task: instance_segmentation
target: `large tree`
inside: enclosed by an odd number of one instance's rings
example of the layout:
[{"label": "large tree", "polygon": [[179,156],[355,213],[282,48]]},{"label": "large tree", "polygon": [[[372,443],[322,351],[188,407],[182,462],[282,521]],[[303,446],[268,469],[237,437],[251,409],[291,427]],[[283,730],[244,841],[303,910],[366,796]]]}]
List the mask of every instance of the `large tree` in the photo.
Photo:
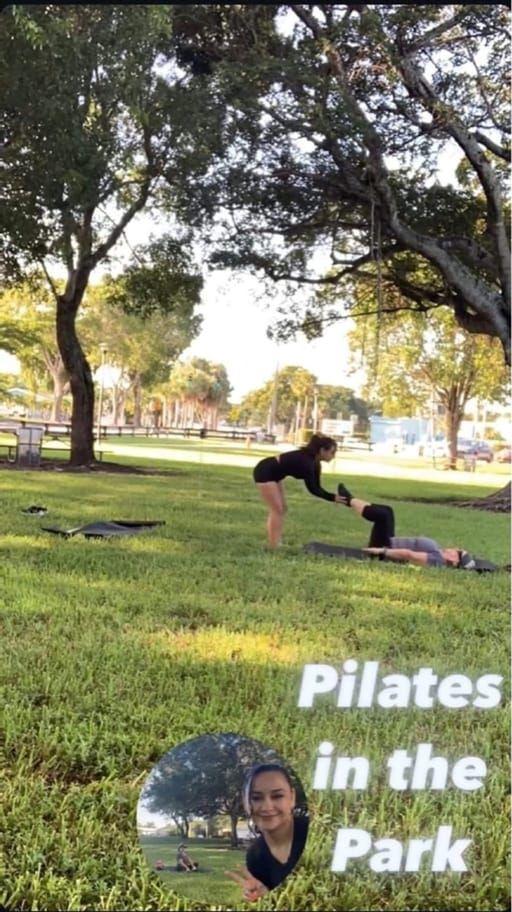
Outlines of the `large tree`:
[{"label": "large tree", "polygon": [[[209,818],[218,815],[229,816],[231,824],[231,843],[234,848],[238,845],[237,828],[238,819],[244,815],[242,796],[244,781],[251,767],[262,762],[275,762],[286,765],[278,753],[256,741],[234,734],[225,733],[204,735],[181,744],[166,754],[153,770],[142,791],[141,802],[146,809],[154,813],[172,816],[183,831],[188,831],[188,821],[194,817]],[[297,783],[298,805],[306,804],[301,786]]]},{"label": "large tree", "polygon": [[[177,67],[172,46],[172,6],[46,6],[12,6],[3,11],[0,32],[0,129],[2,136],[0,230],[0,276],[6,280],[36,267],[44,270],[56,301],[58,347],[70,381],[73,400],[71,447],[71,463],[86,464],[93,460],[93,421],[94,395],[91,371],[76,330],[76,318],[92,272],[107,259],[133,219],[144,210],[153,212],[165,201],[171,210],[184,174],[192,180],[208,168],[213,150],[219,148],[221,121],[219,108],[202,77],[191,78]],[[57,265],[65,275],[63,291],[52,277]]]},{"label": "large tree", "polygon": [[[198,220],[220,196],[225,209],[223,246],[212,253],[212,261],[232,267],[248,266],[276,280],[303,286],[320,282],[338,288],[337,314],[326,314],[314,304],[300,313],[294,303],[283,329],[317,332],[324,321],[350,311],[350,278],[360,275],[374,275],[382,292],[388,284],[400,291],[400,308],[424,310],[442,305],[450,308],[465,331],[497,337],[510,361],[510,267],[504,196],[506,164],[510,157],[507,80],[508,56],[508,12],[501,6],[445,5],[404,5],[286,4],[274,8],[274,26],[244,40],[240,38],[238,24],[247,11],[238,5],[221,20],[218,6],[211,5],[209,15],[222,23],[214,43],[205,30],[187,41],[190,66],[210,66],[210,80],[230,102],[233,154],[203,183],[203,194],[196,197]],[[450,157],[459,163],[460,182],[439,181],[439,166]],[[332,267],[328,274],[311,255],[319,247],[330,250]],[[429,266],[428,281],[418,282],[417,258]]]}]

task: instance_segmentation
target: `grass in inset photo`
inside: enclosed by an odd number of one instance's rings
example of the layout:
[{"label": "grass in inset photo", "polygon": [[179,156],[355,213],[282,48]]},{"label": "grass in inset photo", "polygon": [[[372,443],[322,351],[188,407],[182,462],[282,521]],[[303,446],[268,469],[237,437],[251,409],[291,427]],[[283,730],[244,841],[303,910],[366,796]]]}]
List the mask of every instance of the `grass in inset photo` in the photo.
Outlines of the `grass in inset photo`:
[{"label": "grass in inset photo", "polygon": [[227,842],[213,839],[186,839],[187,849],[198,864],[198,870],[191,872],[178,872],[176,868],[176,853],[180,838],[171,836],[164,838],[141,836],[140,841],[142,850],[151,869],[155,870],[155,864],[159,861],[165,862],[165,869],[158,871],[158,875],[166,886],[179,895],[201,903],[213,903],[235,908],[241,897],[240,888],[227,877],[225,872],[245,863],[246,852],[241,849],[232,849]]}]

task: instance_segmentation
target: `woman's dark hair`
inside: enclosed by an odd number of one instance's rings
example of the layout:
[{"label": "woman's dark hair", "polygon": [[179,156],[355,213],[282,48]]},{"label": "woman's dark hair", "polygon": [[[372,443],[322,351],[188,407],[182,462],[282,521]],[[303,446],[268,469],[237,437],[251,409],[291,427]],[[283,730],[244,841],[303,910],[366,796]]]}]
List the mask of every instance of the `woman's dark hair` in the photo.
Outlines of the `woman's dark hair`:
[{"label": "woman's dark hair", "polygon": [[337,448],[337,443],[333,438],[316,434],[313,434],[308,444],[301,448],[304,453],[317,457],[321,449],[326,449],[328,450]]},{"label": "woman's dark hair", "polygon": [[243,790],[243,803],[247,816],[250,816],[251,811],[250,806],[250,791],[255,777],[261,773],[270,772],[277,772],[283,775],[283,776],[288,783],[291,789],[296,789],[290,775],[284,767],[276,763],[262,763],[251,768],[248,773],[245,780]]}]

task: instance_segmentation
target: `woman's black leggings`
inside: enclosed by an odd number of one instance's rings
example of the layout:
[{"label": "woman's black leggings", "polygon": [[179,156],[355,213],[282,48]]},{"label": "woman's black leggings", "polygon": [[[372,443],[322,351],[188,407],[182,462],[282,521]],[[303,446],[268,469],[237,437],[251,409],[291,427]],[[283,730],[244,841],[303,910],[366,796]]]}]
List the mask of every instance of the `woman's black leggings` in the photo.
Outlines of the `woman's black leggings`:
[{"label": "woman's black leggings", "polygon": [[393,509],[386,505],[370,504],[365,506],[362,512],[363,518],[370,522],[374,523],[370,536],[368,547],[391,547],[391,539],[395,533],[395,521]]}]

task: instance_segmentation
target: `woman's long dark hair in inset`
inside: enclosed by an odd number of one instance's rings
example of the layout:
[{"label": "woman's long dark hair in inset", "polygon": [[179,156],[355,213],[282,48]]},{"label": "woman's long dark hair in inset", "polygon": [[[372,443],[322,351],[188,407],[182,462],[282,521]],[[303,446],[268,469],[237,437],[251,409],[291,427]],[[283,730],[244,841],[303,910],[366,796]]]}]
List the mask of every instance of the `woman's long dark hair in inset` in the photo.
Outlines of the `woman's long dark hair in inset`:
[{"label": "woman's long dark hair in inset", "polygon": [[337,448],[337,443],[333,438],[316,434],[313,434],[308,444],[301,448],[303,452],[316,458],[317,458],[321,449],[331,450]]}]

